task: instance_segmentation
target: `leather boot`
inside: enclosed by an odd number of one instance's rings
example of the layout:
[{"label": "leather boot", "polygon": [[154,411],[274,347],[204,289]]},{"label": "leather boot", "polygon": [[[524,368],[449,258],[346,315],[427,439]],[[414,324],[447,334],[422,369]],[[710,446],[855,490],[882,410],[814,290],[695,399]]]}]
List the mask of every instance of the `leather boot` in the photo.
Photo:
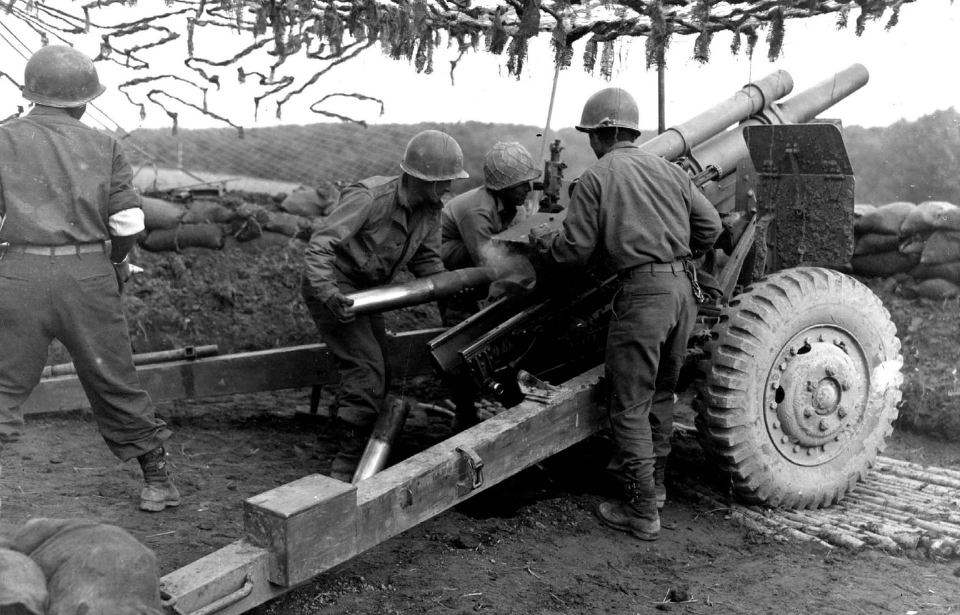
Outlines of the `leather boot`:
[{"label": "leather boot", "polygon": [[657,508],[660,509],[664,507],[666,501],[665,478],[665,470],[667,462],[667,457],[663,456],[664,457],[657,457],[655,464],[654,471],[655,491]]},{"label": "leather boot", "polygon": [[597,515],[604,524],[612,528],[629,533],[640,540],[651,541],[658,540],[660,529],[660,520],[655,497],[645,496],[636,485],[628,485],[626,491],[628,500],[622,503],[608,502],[600,504],[597,510]]},{"label": "leather boot", "polygon": [[161,446],[136,458],[141,467],[146,484],[142,489],[140,495],[140,509],[145,511],[158,512],[168,507],[174,507],[180,505],[180,494],[168,476],[165,459],[166,453],[164,447]]}]

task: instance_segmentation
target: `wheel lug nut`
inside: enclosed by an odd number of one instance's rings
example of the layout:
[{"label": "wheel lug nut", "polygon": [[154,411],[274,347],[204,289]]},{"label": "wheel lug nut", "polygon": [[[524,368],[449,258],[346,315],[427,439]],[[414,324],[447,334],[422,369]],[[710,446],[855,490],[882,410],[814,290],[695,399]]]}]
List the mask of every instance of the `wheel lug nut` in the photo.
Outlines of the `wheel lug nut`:
[{"label": "wheel lug nut", "polygon": [[809,418],[812,416],[812,412],[809,408],[805,408],[807,409],[804,409],[803,414],[805,418]]},{"label": "wheel lug nut", "polygon": [[794,445],[793,450],[794,453],[798,453],[800,449],[799,445]]},{"label": "wheel lug nut", "polygon": [[841,418],[845,418],[847,415],[847,411],[845,407],[842,407],[838,408],[838,416]]},{"label": "wheel lug nut", "polygon": [[787,364],[784,360],[779,366],[779,370],[784,372],[787,366]]},{"label": "wheel lug nut", "polygon": [[806,384],[806,388],[808,391],[812,391],[816,388],[816,384],[813,380],[809,380]]},{"label": "wheel lug nut", "polygon": [[812,448],[808,448],[807,450],[806,448],[806,453],[808,456],[812,456],[813,454],[813,450]]},{"label": "wheel lug nut", "polygon": [[769,407],[770,410],[776,410],[777,408],[777,403],[775,402],[770,402]]},{"label": "wheel lug nut", "polygon": [[797,350],[795,347],[791,347],[789,351],[789,353],[791,356],[795,356],[797,354]]},{"label": "wheel lug nut", "polygon": [[825,335],[821,334],[818,337],[818,341],[821,342],[825,341]]},{"label": "wheel lug nut", "polygon": [[828,367],[824,368],[824,373],[829,377],[833,377],[835,373],[835,370],[831,367]]},{"label": "wheel lug nut", "polygon": [[850,389],[850,385],[849,383],[844,381],[844,382],[841,383],[841,388],[844,392],[845,391]]},{"label": "wheel lug nut", "polygon": [[789,442],[789,439],[787,435],[783,436],[782,435],[781,442],[785,444]]},{"label": "wheel lug nut", "polygon": [[773,425],[774,429],[780,429],[780,422],[778,421],[774,421]]},{"label": "wheel lug nut", "polygon": [[818,427],[820,431],[826,431],[828,430],[828,426],[826,421],[822,419],[819,423]]}]

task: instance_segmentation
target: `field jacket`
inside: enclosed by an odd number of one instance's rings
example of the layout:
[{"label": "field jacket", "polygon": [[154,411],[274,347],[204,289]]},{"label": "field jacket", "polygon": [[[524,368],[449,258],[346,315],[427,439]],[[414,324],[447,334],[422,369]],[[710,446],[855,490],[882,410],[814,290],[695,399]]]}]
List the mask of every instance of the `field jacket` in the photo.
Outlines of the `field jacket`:
[{"label": "field jacket", "polygon": [[440,255],[440,207],[425,203],[413,208],[407,201],[400,177],[372,177],[352,185],[343,190],[338,203],[324,225],[313,234],[306,250],[305,261],[305,292],[324,303],[336,293],[375,287],[390,283],[398,270],[405,266],[417,278],[445,271]]},{"label": "field jacket", "polygon": [[28,115],[10,120],[0,126],[0,217],[5,216],[5,223],[0,231],[0,243],[44,245],[68,245],[100,242],[110,238],[109,218],[125,210],[142,207],[141,198],[132,188],[132,168],[115,138],[89,127],[59,109],[35,107]]},{"label": "field jacket", "polygon": [[442,244],[440,254],[447,269],[459,269],[483,265],[486,260],[484,250],[489,243],[492,236],[505,230],[509,222],[503,220],[502,206],[491,192],[482,186],[457,196],[444,206],[441,216]]},{"label": "field jacket", "polygon": [[573,194],[561,232],[540,250],[547,259],[561,264],[583,265],[595,258],[603,258],[607,267],[616,272],[649,263],[670,263],[698,256],[712,247],[722,229],[718,212],[680,167],[639,149],[633,144],[621,142],[583,173]]}]

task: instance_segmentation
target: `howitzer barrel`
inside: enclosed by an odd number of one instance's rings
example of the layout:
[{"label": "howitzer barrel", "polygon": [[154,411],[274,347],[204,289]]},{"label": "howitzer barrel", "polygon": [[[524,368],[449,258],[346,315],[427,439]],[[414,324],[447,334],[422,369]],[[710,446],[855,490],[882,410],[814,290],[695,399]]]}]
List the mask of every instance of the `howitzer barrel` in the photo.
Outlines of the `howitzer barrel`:
[{"label": "howitzer barrel", "polygon": [[712,107],[708,110],[644,143],[640,147],[644,150],[669,160],[673,160],[688,153],[695,147],[734,124],[747,119],[790,93],[793,87],[793,80],[786,71],[779,70],[764,78],[747,85],[728,99]]},{"label": "howitzer barrel", "polygon": [[493,282],[498,277],[493,267],[475,267],[441,273],[418,279],[407,283],[388,285],[346,295],[354,301],[352,311],[358,315],[369,314],[418,305],[439,299],[449,297],[463,290],[484,287]]},{"label": "howitzer barrel", "polygon": [[717,135],[693,150],[686,166],[691,172],[698,173],[710,166],[716,167],[721,177],[733,172],[741,159],[749,155],[747,146],[742,136],[742,126],[761,124],[792,124],[809,122],[814,119],[821,113],[863,87],[869,81],[869,74],[866,68],[859,64],[854,64],[829,78],[781,103],[774,103],[744,122],[736,129]]}]

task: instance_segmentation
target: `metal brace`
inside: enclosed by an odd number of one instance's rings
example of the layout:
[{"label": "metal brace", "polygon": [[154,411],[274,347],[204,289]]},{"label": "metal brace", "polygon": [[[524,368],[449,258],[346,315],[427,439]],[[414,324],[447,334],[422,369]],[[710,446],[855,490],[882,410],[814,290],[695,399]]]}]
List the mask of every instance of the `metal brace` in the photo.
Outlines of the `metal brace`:
[{"label": "metal brace", "polygon": [[458,491],[458,496],[462,497],[481,487],[484,481],[482,472],[484,463],[481,457],[474,451],[467,447],[457,447],[455,450],[460,454],[462,459],[466,461],[469,469],[469,474],[462,478],[467,479],[459,481],[457,485]]}]

